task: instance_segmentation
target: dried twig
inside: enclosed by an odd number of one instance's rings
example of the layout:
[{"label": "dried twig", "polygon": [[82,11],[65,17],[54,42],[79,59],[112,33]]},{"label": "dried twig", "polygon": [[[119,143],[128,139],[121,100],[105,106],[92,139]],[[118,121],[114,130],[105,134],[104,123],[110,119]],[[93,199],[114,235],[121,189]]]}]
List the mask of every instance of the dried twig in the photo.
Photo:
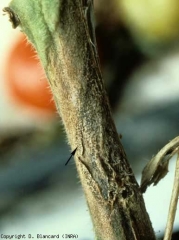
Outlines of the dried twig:
[{"label": "dried twig", "polygon": [[179,194],[179,152],[177,156],[176,167],[174,181],[174,185],[173,187],[171,199],[170,204],[168,216],[167,223],[165,231],[164,240],[170,240],[172,235],[174,221],[176,213],[178,200]]},{"label": "dried twig", "polygon": [[177,137],[171,141],[161,149],[157,155],[153,157],[145,167],[142,173],[141,186],[141,191],[144,192],[146,191],[147,187],[153,183],[154,183],[155,186],[163,177],[165,177],[168,172],[168,165],[169,161],[172,157],[178,150],[179,144],[179,137]]},{"label": "dried twig", "polygon": [[173,156],[177,152],[178,152],[176,164],[176,169],[175,173],[174,184],[171,198],[168,216],[166,228],[164,238],[164,240],[170,240],[172,235],[174,221],[177,208],[177,205],[179,193],[179,141],[179,137],[177,137],[171,141],[161,149],[157,155],[151,159],[151,161],[147,164],[142,173],[141,186],[141,192],[145,192],[148,186],[153,183],[154,183],[155,186],[163,177],[165,177],[168,172],[168,165],[169,161]]}]

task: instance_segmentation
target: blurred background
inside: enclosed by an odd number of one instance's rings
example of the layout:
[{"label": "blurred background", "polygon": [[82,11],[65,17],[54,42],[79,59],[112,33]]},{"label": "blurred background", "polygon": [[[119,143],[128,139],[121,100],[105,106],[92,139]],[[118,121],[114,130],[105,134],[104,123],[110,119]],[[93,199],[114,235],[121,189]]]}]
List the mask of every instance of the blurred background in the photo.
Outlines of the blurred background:
[{"label": "blurred background", "polygon": [[[56,111],[52,96],[44,73],[34,50],[19,29],[13,30],[7,16],[3,16],[3,11],[0,17],[0,51],[1,55],[0,62],[0,196],[0,234],[26,234],[37,239],[37,234],[59,234],[61,240],[63,234],[77,234],[79,240],[93,240],[94,236],[92,224],[73,160],[66,167],[65,164],[71,151],[68,145],[61,121]],[[137,179],[140,183],[142,169],[146,164],[162,147],[179,134],[179,0],[150,0],[146,1],[138,0],[94,0],[96,20],[96,34],[102,71],[118,133],[122,135],[122,142]],[[162,239],[165,227],[172,188],[175,168],[176,157],[174,157],[169,166],[169,174],[155,187],[151,186],[144,195],[146,206],[158,239]],[[176,215],[174,229],[173,240],[179,239],[179,210]],[[9,5],[9,0],[0,0],[0,10]]]}]

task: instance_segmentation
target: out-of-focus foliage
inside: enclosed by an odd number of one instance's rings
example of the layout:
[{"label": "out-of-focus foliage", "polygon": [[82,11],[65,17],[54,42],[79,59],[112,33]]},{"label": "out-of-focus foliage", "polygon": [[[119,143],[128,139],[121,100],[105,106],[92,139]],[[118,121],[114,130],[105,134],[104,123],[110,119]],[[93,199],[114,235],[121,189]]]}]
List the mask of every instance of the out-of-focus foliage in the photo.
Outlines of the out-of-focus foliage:
[{"label": "out-of-focus foliage", "polygon": [[179,39],[179,1],[177,0],[119,0],[115,0],[117,8],[118,8],[119,14],[128,28],[131,30],[138,42],[146,47],[151,45],[160,47],[161,46],[171,45]]}]

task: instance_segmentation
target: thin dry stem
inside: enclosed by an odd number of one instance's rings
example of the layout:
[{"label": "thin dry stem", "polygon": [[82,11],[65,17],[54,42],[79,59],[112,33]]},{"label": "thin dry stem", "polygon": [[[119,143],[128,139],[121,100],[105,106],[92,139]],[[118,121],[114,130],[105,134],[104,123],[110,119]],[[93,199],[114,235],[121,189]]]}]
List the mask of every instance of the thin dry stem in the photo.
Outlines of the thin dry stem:
[{"label": "thin dry stem", "polygon": [[152,183],[155,185],[163,178],[165,177],[168,172],[168,165],[169,161],[178,150],[179,144],[179,137],[177,137],[173,139],[160,150],[148,163],[143,170],[142,174],[141,185],[141,191],[144,192],[146,191],[147,187],[151,185]]},{"label": "thin dry stem", "polygon": [[177,209],[177,206],[179,194],[179,152],[177,156],[176,167],[174,181],[174,183],[172,193],[170,204],[168,216],[167,223],[165,231],[164,240],[170,240],[172,236],[173,226],[176,213]]}]

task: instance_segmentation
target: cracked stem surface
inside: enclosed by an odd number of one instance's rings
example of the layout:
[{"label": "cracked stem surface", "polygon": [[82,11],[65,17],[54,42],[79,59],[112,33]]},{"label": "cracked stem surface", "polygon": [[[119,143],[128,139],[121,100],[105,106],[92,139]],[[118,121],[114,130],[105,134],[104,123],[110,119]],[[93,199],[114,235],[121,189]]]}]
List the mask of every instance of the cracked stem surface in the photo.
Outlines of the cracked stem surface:
[{"label": "cracked stem surface", "polygon": [[143,198],[128,162],[123,148],[121,144],[112,118],[110,109],[99,66],[98,56],[94,39],[91,19],[87,13],[90,4],[93,2],[86,0],[13,0],[9,7],[19,21],[22,30],[35,47],[44,67],[59,112],[65,127],[70,146],[73,150],[77,147],[75,155],[75,160],[77,168],[84,191],[91,215],[97,240],[153,240],[155,237],[148,214],[147,215]]}]

